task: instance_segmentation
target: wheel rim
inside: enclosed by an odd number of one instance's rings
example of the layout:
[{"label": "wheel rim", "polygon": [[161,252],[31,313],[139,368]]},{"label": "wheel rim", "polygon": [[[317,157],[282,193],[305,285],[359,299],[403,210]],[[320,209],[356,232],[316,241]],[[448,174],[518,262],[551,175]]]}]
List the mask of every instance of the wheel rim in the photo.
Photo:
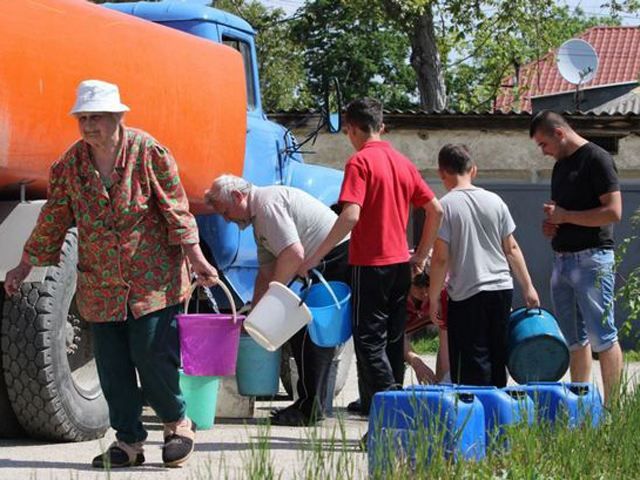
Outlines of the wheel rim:
[{"label": "wheel rim", "polygon": [[83,320],[78,313],[74,296],[69,308],[66,324],[65,341],[67,356],[67,360],[75,388],[79,394],[88,399],[97,398],[101,393],[101,388],[99,383],[97,369],[93,352],[92,332],[89,323]]}]

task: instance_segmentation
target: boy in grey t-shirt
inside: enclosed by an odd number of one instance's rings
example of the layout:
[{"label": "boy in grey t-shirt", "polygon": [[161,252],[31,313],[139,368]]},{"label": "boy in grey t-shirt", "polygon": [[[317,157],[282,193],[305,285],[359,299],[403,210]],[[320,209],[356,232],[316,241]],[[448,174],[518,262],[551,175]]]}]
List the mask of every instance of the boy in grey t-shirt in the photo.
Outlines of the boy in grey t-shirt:
[{"label": "boy in grey t-shirt", "polygon": [[447,290],[449,296],[448,312],[449,353],[451,377],[454,383],[473,385],[492,385],[503,388],[506,384],[507,326],[513,292],[512,271],[522,289],[527,307],[532,308],[539,306],[538,295],[532,283],[521,251],[513,235],[515,225],[506,205],[499,196],[471,184],[477,169],[466,146],[448,144],[441,149],[438,160],[440,177],[448,193],[440,200],[445,214],[435,243],[431,266],[430,301],[432,318],[438,318],[438,302],[447,271],[450,275]]}]

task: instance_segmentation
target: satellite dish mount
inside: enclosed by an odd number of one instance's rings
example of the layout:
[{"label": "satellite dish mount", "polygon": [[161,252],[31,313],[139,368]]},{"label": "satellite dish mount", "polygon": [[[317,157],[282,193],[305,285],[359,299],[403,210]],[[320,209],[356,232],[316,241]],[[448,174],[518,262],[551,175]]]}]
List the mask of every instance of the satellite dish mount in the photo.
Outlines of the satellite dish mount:
[{"label": "satellite dish mount", "polygon": [[571,39],[562,44],[557,53],[557,65],[559,72],[564,79],[570,83],[576,85],[574,98],[576,111],[580,111],[580,104],[583,99],[583,92],[580,90],[582,86],[594,79],[598,68],[598,57],[594,49],[588,42],[578,39]]}]

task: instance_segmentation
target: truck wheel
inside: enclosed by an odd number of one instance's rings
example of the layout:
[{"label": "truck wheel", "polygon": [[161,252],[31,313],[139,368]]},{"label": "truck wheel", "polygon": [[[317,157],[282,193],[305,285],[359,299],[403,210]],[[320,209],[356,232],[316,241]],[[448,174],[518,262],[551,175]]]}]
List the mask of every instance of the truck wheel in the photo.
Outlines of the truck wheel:
[{"label": "truck wheel", "polygon": [[[2,420],[0,423],[0,438],[14,438],[23,437],[25,433],[18,421],[12,408],[4,378],[1,374],[0,376],[0,417]],[[0,283],[0,311],[1,311],[4,299],[4,285]],[[0,373],[2,370],[2,355],[0,355]]]},{"label": "truck wheel", "polygon": [[77,252],[77,232],[71,229],[63,244],[60,265],[48,268],[45,280],[41,283],[27,283],[22,286],[20,292],[4,302],[1,338],[2,363],[4,376],[9,398],[19,422],[29,435],[42,439],[58,441],[83,441],[102,437],[109,426],[107,405],[100,387],[93,352],[90,326],[79,316],[75,303]]},{"label": "truck wheel", "polygon": [[[336,352],[337,368],[336,382],[335,384],[334,397],[337,397],[342,390],[346,382],[351,364],[354,357],[354,352],[353,339],[351,338]],[[293,398],[293,391],[291,383],[291,378],[290,359],[293,358],[289,344],[285,343],[281,348],[281,362],[280,379],[289,397]]]}]

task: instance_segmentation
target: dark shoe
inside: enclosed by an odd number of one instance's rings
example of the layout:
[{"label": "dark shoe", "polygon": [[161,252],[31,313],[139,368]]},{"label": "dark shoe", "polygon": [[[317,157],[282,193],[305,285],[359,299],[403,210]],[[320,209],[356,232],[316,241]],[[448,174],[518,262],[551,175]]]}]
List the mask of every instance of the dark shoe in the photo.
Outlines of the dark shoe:
[{"label": "dark shoe", "polygon": [[302,427],[307,426],[313,426],[323,418],[311,418],[306,415],[300,410],[292,406],[282,410],[273,415],[270,419],[272,425],[283,426],[298,426]]},{"label": "dark shoe", "polygon": [[353,413],[358,413],[358,414],[362,413],[360,398],[356,400],[351,402],[347,405],[347,411]]},{"label": "dark shoe", "polygon": [[194,445],[196,428],[196,425],[192,420],[189,427],[184,426],[178,427],[172,432],[165,436],[162,452],[162,459],[165,467],[176,467],[187,461],[194,449]]},{"label": "dark shoe", "polygon": [[95,457],[92,461],[92,467],[105,469],[120,468],[136,466],[143,464],[145,460],[143,453],[136,451],[136,448],[123,442],[116,441],[105,452]]}]

